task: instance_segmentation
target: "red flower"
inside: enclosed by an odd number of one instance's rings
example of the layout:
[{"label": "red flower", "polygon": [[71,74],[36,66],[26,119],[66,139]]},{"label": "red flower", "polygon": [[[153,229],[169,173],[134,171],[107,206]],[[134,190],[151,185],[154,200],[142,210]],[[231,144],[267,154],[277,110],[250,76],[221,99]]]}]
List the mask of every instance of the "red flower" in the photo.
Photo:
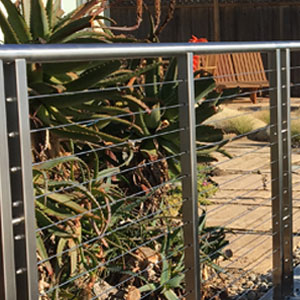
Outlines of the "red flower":
[{"label": "red flower", "polygon": [[192,37],[189,41],[189,42],[194,43],[200,43],[207,42],[209,41],[205,38],[199,38],[199,40],[196,36],[192,35]]},{"label": "red flower", "polygon": [[[205,38],[199,38],[199,40],[196,36],[192,35],[192,38],[188,41],[191,43],[205,43],[209,41]],[[193,60],[193,69],[194,73],[198,68],[199,70],[200,59],[198,55],[194,55]]]}]

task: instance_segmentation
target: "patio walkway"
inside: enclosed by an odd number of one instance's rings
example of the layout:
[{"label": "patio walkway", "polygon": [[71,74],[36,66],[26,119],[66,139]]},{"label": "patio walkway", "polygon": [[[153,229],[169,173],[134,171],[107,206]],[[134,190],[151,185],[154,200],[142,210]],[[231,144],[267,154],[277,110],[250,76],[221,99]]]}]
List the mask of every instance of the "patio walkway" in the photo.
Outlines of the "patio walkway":
[{"label": "patio walkway", "polygon": [[[246,138],[241,139],[230,143],[224,148],[232,155],[237,158],[231,160],[218,154],[219,162],[225,161],[219,165],[219,169],[216,175],[212,179],[219,184],[219,188],[217,192],[210,200],[212,204],[207,206],[208,216],[208,226],[223,226],[233,231],[226,236],[230,242],[229,248],[233,254],[229,261],[224,262],[224,267],[237,268],[254,271],[260,273],[265,273],[272,269],[271,205],[270,166],[270,150],[267,143],[252,141]],[[300,184],[294,188],[293,194],[294,204],[294,232],[299,231],[300,225]],[[300,154],[293,154],[293,166],[300,165]],[[300,183],[300,169],[299,172],[293,172],[293,183]],[[300,241],[299,236],[294,241],[294,248]]]}]

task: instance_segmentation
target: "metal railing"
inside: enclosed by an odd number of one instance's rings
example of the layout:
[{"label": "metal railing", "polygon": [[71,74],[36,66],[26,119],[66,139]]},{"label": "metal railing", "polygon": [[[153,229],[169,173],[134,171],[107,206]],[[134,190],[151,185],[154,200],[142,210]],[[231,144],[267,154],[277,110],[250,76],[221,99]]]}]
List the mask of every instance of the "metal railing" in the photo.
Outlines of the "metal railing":
[{"label": "metal railing", "polygon": [[[77,291],[84,285],[90,290],[90,299],[104,299],[139,280],[150,289],[141,289],[136,299],[146,299],[166,290],[175,275],[171,274],[163,281],[150,282],[150,270],[157,269],[162,279],[169,263],[175,265],[174,257],[184,256],[184,266],[175,274],[184,276],[184,283],[177,298],[190,300],[213,299],[237,283],[266,259],[272,258],[272,290],[274,300],[280,300],[294,295],[293,282],[293,242],[292,155],[291,134],[290,89],[298,85],[290,80],[291,64],[290,59],[291,51],[300,50],[300,42],[247,42],[239,43],[178,44],[88,45],[5,45],[0,47],[0,151],[1,155],[0,182],[0,256],[1,266],[0,271],[1,299],[62,299],[70,296],[58,292],[68,286]],[[58,150],[55,155],[36,158],[31,145],[34,135],[40,135],[39,143],[49,143],[49,135],[65,130],[70,136],[62,141],[72,143],[72,131],[75,125],[87,128],[101,122],[122,119],[133,126],[132,118],[149,115],[150,111],[145,107],[135,112],[123,110],[116,114],[96,117],[91,119],[82,117],[74,121],[55,125],[30,127],[29,101],[47,100],[55,95],[79,97],[89,93],[94,97],[104,92],[127,90],[127,86],[96,88],[56,94],[28,94],[27,64],[92,61],[112,59],[147,58],[152,57],[176,57],[178,68],[178,103],[168,105],[163,103],[158,110],[165,114],[168,110],[176,110],[180,120],[178,128],[168,128],[150,133],[143,137],[116,139],[112,142],[90,141],[87,147],[68,146],[69,152],[62,153]],[[211,77],[194,78],[193,65],[193,54],[246,52],[259,51],[268,54],[269,66],[267,70],[270,86],[257,90],[270,96],[270,106],[259,109],[270,111],[270,122],[263,127],[242,131],[218,141],[197,142],[197,130],[202,123],[197,124],[194,85],[194,80],[207,80]],[[173,139],[175,134],[180,135],[180,149],[172,154],[137,160],[132,164],[125,164],[120,168],[113,168],[113,162],[116,155],[143,143],[168,136]],[[238,171],[229,169],[229,178],[224,177],[218,184],[208,184],[203,177],[216,168],[240,160],[246,162],[261,154],[263,150],[271,148],[271,156],[264,161],[247,168],[242,164]],[[151,178],[140,174],[145,167],[163,169],[170,160],[180,161],[181,170],[179,176],[172,178],[167,176],[158,181],[147,182]],[[200,171],[197,164],[197,153],[224,145],[227,151],[232,146],[231,153],[218,161],[210,160],[210,164],[202,164]],[[175,246],[163,255],[157,247],[157,241],[161,241],[179,229],[183,230],[184,242],[182,247]],[[219,231],[221,227],[228,230],[229,243],[203,256],[205,243]],[[217,268],[207,276],[205,262],[214,260],[215,254],[234,246],[234,256],[219,262],[223,270]],[[265,144],[249,149],[234,143],[268,130],[270,138]],[[153,250],[151,257],[159,254],[153,262],[143,267],[137,267],[139,260],[134,262],[136,268],[126,269],[130,257],[138,257],[145,248]],[[110,156],[108,165],[102,166],[101,175],[92,177],[84,168],[104,155]],[[112,196],[105,192],[106,185],[122,177],[132,185]],[[207,287],[223,272],[228,275],[227,286],[208,292]],[[175,208],[178,222],[166,228],[157,220]],[[248,96],[251,92],[239,91],[228,96],[200,100],[197,104]],[[230,115],[210,122],[217,128],[223,122],[252,115],[253,111],[249,110],[234,116]],[[110,223],[119,206],[123,209],[132,209],[132,214],[128,220],[118,219],[115,224]],[[250,222],[245,218],[260,208],[266,208],[267,212],[262,216],[255,214],[246,230],[234,227],[237,222]],[[199,210],[205,208],[210,231],[199,231]],[[261,251],[257,260],[241,262],[272,239],[272,246]],[[267,196],[251,205],[242,202],[246,197],[256,197],[262,187]],[[42,172],[63,163],[64,158],[73,170],[59,169],[49,175]],[[177,203],[171,204],[172,192],[181,183],[180,210]],[[128,243],[120,245],[116,254],[108,252],[119,237],[128,237]],[[130,86],[132,90],[153,85],[169,85],[175,81],[166,81],[158,84],[141,82]],[[141,224],[146,224],[140,237],[130,236],[130,230]],[[259,174],[260,178],[239,189],[237,185],[254,174]],[[238,264],[241,270],[237,277],[226,271]],[[100,278],[105,271],[111,272],[110,285]],[[240,299],[251,291],[251,286],[236,294],[236,299]],[[261,226],[272,221],[272,231],[261,230]],[[60,247],[55,244],[59,239],[53,235],[54,228],[60,232]],[[148,200],[157,202],[155,207],[147,210]],[[71,265],[67,277],[63,270],[63,264]],[[116,263],[123,266],[126,272],[114,269]],[[78,159],[82,165],[74,165],[70,158]],[[90,193],[93,188],[98,190],[97,199]],[[57,252],[49,252],[46,246],[52,249],[54,243]],[[99,215],[104,223],[98,228]],[[74,172],[82,174],[74,181]],[[93,287],[98,276],[98,290]],[[51,281],[42,276],[52,274]],[[44,222],[36,221],[38,213]],[[242,242],[253,233],[255,237]],[[78,297],[83,299],[84,294],[74,294]],[[58,180],[59,184],[50,181],[54,178]],[[241,150],[234,154],[237,145]],[[31,112],[31,122],[36,121]],[[99,158],[91,159],[92,154]],[[133,188],[135,181],[138,188]]]}]

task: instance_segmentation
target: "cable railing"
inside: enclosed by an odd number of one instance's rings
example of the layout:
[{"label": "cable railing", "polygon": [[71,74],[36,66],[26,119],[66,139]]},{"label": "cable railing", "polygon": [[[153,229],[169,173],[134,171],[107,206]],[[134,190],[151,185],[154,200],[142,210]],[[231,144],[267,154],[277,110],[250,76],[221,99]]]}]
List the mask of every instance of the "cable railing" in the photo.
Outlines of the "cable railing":
[{"label": "cable railing", "polygon": [[[166,299],[207,300],[225,296],[229,299],[244,299],[255,288],[243,285],[242,278],[251,274],[273,274],[272,286],[268,286],[274,300],[293,295],[293,240],[298,234],[292,227],[299,222],[297,189],[300,180],[292,175],[298,160],[297,102],[289,94],[298,87],[299,82],[290,82],[290,72],[296,72],[299,66],[290,66],[290,52],[300,48],[299,42],[229,43],[134,45],[95,45],[3,46],[0,50],[0,82],[3,88],[1,103],[0,133],[3,138],[0,180],[0,198],[1,228],[9,228],[6,232],[2,230],[0,260],[5,263],[0,275],[5,300],[59,299],[88,297],[92,299],[128,298],[131,292],[136,299]],[[28,64],[77,63],[87,60],[96,64],[102,60],[114,63],[122,59],[121,70],[105,70],[106,76],[83,83],[84,76],[93,71],[90,67],[57,78],[45,76],[46,85],[36,85],[26,73]],[[214,66],[202,66],[200,70],[193,70],[193,56],[230,53],[249,53],[258,51],[268,55],[270,64],[267,68],[254,70],[222,67],[222,74],[214,73]],[[239,78],[255,79],[262,75],[268,78],[267,83],[239,82]],[[139,72],[134,76],[132,61]],[[230,86],[228,82],[234,77],[236,81]],[[250,64],[256,64],[251,56]],[[15,271],[7,273],[8,267]]]}]

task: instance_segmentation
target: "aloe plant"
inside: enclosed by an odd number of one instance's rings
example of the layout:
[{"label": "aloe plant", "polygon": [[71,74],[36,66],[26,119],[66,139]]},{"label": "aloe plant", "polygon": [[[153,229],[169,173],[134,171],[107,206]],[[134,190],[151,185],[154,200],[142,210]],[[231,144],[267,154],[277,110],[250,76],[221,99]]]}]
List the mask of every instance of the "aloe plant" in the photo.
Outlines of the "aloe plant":
[{"label": "aloe plant", "polygon": [[[122,169],[133,168],[138,165],[140,167],[132,172],[124,175],[128,180],[130,190],[135,192],[141,189],[146,191],[168,180],[170,170],[175,176],[180,173],[179,161],[180,157],[179,122],[178,89],[179,85],[177,65],[175,57],[162,66],[160,59],[155,59],[147,60],[147,66],[151,69],[143,76],[145,85],[139,85],[134,89],[123,92],[131,99],[137,99],[134,101],[128,102],[126,107],[135,117],[134,126],[131,126],[130,132],[126,131],[126,127],[120,127],[124,130],[125,136],[133,142],[133,146],[114,152],[114,158],[111,163],[117,165],[123,165]],[[197,154],[199,163],[215,161],[212,153],[218,151],[223,153],[221,148],[224,144],[223,141],[223,131],[212,126],[201,124],[208,118],[218,111],[218,104],[221,94],[215,91],[215,83],[212,78],[208,77],[200,81],[195,81],[195,108],[197,123],[196,135],[197,141],[196,147],[199,148]],[[113,126],[106,126],[107,132],[114,132]],[[166,68],[161,76],[160,68]],[[124,162],[124,152],[129,153],[125,156],[127,163]],[[128,161],[128,157],[132,157],[131,161]],[[143,102],[143,106],[137,104]],[[208,145],[216,143],[214,146]],[[162,189],[157,192],[161,193]]]},{"label": "aloe plant", "polygon": [[[76,158],[62,158],[54,162],[46,162],[34,167],[34,186],[36,201],[37,237],[37,248],[40,273],[45,289],[41,289],[41,293],[45,292],[50,299],[61,299],[67,294],[71,297],[82,297],[83,293],[93,294],[93,291],[89,290],[89,285],[95,278],[110,281],[111,273],[115,273],[116,266],[122,266],[128,257],[128,249],[134,248],[148,240],[152,236],[146,229],[147,224],[151,221],[141,215],[138,208],[144,197],[132,198],[130,202],[124,200],[124,195],[118,186],[114,183],[109,175],[117,171],[115,168],[105,170],[101,172],[95,172],[96,168],[90,169],[83,160]],[[137,221],[137,226],[126,226],[119,223],[127,219],[129,223]],[[75,280],[77,275],[82,273],[86,273],[82,280]],[[98,165],[98,158],[95,154],[96,165]],[[56,287],[62,283],[61,289]],[[89,182],[86,186],[83,182]]]},{"label": "aloe plant", "polygon": [[[28,75],[29,95],[33,97],[30,101],[30,112],[32,116],[32,126],[36,128],[67,124],[70,125],[50,132],[50,141],[71,138],[82,143],[89,143],[98,144],[104,141],[118,143],[124,141],[124,137],[100,129],[106,127],[109,122],[104,126],[101,119],[113,115],[128,113],[128,109],[115,107],[115,102],[131,102],[143,108],[146,106],[139,100],[129,95],[124,95],[118,91],[102,92],[98,90],[117,85],[126,85],[131,78],[139,76],[155,67],[155,65],[143,67],[131,68],[131,62],[116,60],[112,61],[84,62],[75,64],[71,63],[34,64],[28,65]],[[115,36],[110,30],[94,31],[94,25],[97,21],[97,26],[101,26],[106,17],[93,15],[93,12],[99,1],[89,1],[67,15],[63,16],[59,6],[59,1],[50,0],[44,5],[42,0],[30,0],[30,21],[28,22],[26,13],[28,9],[24,3],[18,7],[10,0],[0,0],[8,14],[8,18],[5,17],[4,11],[0,10],[0,27],[4,33],[5,43],[17,44],[22,43],[95,43],[132,42],[137,40],[123,36]],[[116,117],[110,121],[114,124],[119,124],[130,127],[132,122],[129,120]],[[33,144],[38,153],[42,151],[40,147],[42,138],[38,135],[34,135]],[[94,127],[78,125],[77,121],[98,119]],[[59,143],[52,143],[58,146],[46,154],[49,158],[55,156],[62,150]],[[104,107],[103,103],[109,101],[109,107]],[[134,126],[134,130],[140,130],[139,126]],[[85,91],[95,89],[95,91],[87,93]],[[40,160],[39,156],[34,159]]]},{"label": "aloe plant", "polygon": [[[160,107],[178,103],[177,96],[177,71],[176,60],[172,59],[164,77],[160,78],[159,74],[160,62],[156,60],[148,60],[146,65],[134,64],[130,61],[110,61],[55,64],[33,64],[29,66],[28,72],[30,95],[34,97],[30,101],[30,109],[34,127],[56,126],[62,124],[69,125],[51,131],[50,140],[71,138],[82,143],[91,143],[95,145],[104,142],[122,143],[127,138],[133,139],[158,133],[163,134],[155,140],[147,140],[141,146],[139,152],[150,154],[156,152],[165,155],[172,155],[179,152],[179,143],[178,134],[168,135],[163,135],[164,132],[178,128],[178,109],[161,110]],[[25,2],[21,7],[17,7],[9,0],[1,0],[10,17],[5,17],[3,12],[0,12],[0,24],[5,36],[5,43],[38,43],[113,42],[121,38],[113,35],[107,28],[101,32],[92,30],[92,21],[96,19],[100,23],[106,18],[102,16],[91,16],[97,2],[91,0],[66,16],[62,16],[58,5],[58,1],[48,0],[45,7],[42,0],[30,0],[30,22],[26,21],[26,11]],[[115,91],[99,91],[99,89],[119,85],[126,85],[132,79],[146,73],[145,82],[153,84],[132,93],[127,90],[122,93]],[[219,141],[223,138],[221,131],[206,125],[197,126],[197,138],[199,143],[210,141]],[[202,98],[211,98],[209,93],[215,88],[213,79],[195,82],[196,102]],[[213,103],[209,102],[196,106],[198,124],[202,122],[208,117],[215,112],[217,101]],[[208,153],[219,149],[219,147],[207,148],[199,154],[199,160],[211,160]],[[152,112],[148,114],[138,114],[136,121],[132,123],[132,118],[118,118],[117,115],[124,114],[137,113],[143,111]],[[46,155],[55,157],[61,150],[60,145],[56,143],[57,147]],[[36,149],[41,144],[40,137],[35,134],[33,142]],[[80,125],[75,123],[90,119],[93,126]],[[169,166],[176,171],[176,160],[169,160]],[[112,130],[117,123],[123,129],[124,135],[120,134],[120,130]],[[164,81],[174,81],[174,84],[159,84]],[[133,134],[128,134],[128,129],[133,130]],[[43,98],[43,94],[54,94]],[[112,114],[117,116],[109,120]],[[158,149],[153,143],[157,141]],[[123,38],[123,42],[131,39]],[[120,152],[124,151],[123,147]]]}]

